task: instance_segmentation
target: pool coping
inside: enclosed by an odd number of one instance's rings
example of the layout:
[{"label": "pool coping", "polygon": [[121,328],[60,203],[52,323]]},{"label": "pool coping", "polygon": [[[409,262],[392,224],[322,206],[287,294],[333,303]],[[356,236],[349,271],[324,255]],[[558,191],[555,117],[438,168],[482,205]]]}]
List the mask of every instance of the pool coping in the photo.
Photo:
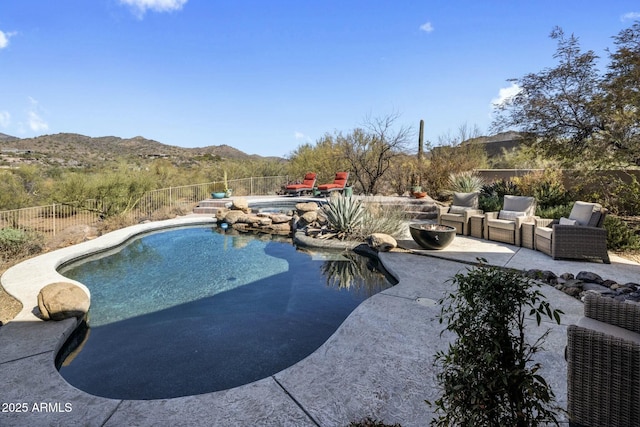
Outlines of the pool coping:
[{"label": "pool coping", "polygon": [[[358,306],[332,336],[316,352],[294,365],[268,378],[229,390],[179,398],[142,401],[110,399],[90,395],[69,385],[56,370],[54,364],[56,353],[79,322],[75,319],[60,321],[43,321],[34,314],[38,290],[47,284],[67,279],[55,271],[58,266],[76,257],[113,248],[140,234],[172,227],[214,224],[216,220],[209,215],[192,214],[185,217],[137,225],[109,233],[92,240],[35,257],[11,268],[0,279],[5,289],[23,302],[23,309],[13,321],[0,328],[0,381],[5,389],[1,403],[26,404],[24,412],[0,413],[0,425],[66,425],[73,423],[101,426],[174,424],[180,422],[195,425],[300,425],[320,426],[344,425],[368,416],[405,426],[422,425],[433,416],[433,411],[424,403],[424,399],[433,399],[437,390],[431,362],[434,350],[446,348],[449,339],[440,335],[441,326],[437,322],[438,308],[436,302],[450,287],[446,279],[468,267],[455,259],[463,258],[455,244],[451,252],[425,258],[420,250],[411,249],[410,242],[401,242],[415,253],[398,252],[380,253],[379,258],[388,271],[400,281],[397,285],[371,297]],[[566,340],[565,325],[575,323],[582,314],[582,303],[550,287],[544,290],[555,301],[562,301],[565,314],[562,325],[547,324],[552,330],[547,352],[541,356],[554,374],[547,380],[552,384],[561,404],[566,398],[566,369],[563,351]],[[520,252],[532,269],[533,251],[507,246],[503,252],[487,247],[512,264]],[[460,239],[461,244],[470,245],[487,243]]]}]

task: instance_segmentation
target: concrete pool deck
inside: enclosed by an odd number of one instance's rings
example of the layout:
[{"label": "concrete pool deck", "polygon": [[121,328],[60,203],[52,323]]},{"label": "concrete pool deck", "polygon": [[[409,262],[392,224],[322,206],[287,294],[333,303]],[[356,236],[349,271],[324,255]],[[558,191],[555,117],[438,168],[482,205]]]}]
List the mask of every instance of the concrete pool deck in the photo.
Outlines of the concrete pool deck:
[{"label": "concrete pool deck", "polygon": [[[94,240],[38,256],[11,268],[0,279],[7,291],[22,301],[24,308],[14,320],[0,329],[0,426],[61,425],[118,426],[124,425],[283,426],[343,426],[366,417],[406,426],[426,426],[434,413],[424,400],[434,400],[439,395],[432,364],[435,351],[447,348],[448,338],[440,335],[438,300],[453,287],[448,280],[481,256],[490,264],[519,269],[539,268],[557,273],[590,271],[621,282],[638,281],[640,266],[612,255],[610,264],[556,261],[539,252],[499,243],[458,236],[450,246],[441,251],[423,251],[408,237],[399,240],[399,246],[411,252],[380,253],[380,258],[387,270],[399,279],[399,284],[364,301],[316,352],[295,365],[260,381],[233,389],[200,395],[148,401],[107,399],[90,395],[71,386],[60,376],[54,365],[55,354],[76,325],[75,319],[43,322],[34,313],[38,290],[48,283],[64,280],[54,269],[61,263],[96,250],[105,250],[135,235],[159,228],[213,223],[209,215],[191,215],[177,219],[138,225],[104,235]],[[539,359],[543,366],[542,374],[550,384],[561,407],[566,407],[566,365],[564,358],[567,325],[575,323],[583,312],[582,303],[549,286],[544,286],[543,291],[552,304],[565,312],[560,326],[548,321],[538,328],[532,320],[530,333],[538,336],[548,327],[551,331]]]}]

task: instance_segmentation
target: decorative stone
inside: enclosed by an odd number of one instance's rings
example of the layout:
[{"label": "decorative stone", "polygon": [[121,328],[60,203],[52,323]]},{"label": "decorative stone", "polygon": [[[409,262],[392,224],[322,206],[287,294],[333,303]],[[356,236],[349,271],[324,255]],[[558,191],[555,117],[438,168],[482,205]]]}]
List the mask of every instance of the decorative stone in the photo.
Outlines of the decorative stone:
[{"label": "decorative stone", "polygon": [[86,292],[75,284],[63,282],[56,282],[48,285],[42,288],[38,295],[38,306],[41,316],[45,320],[62,320],[73,317],[83,317],[89,309],[90,304],[89,297]]},{"label": "decorative stone", "polygon": [[397,247],[397,241],[391,236],[387,234],[381,233],[374,233],[365,238],[368,246],[381,252],[386,252]]},{"label": "decorative stone", "polygon": [[303,213],[300,218],[304,223],[309,224],[313,223],[317,218],[318,216],[316,211],[308,211]]},{"label": "decorative stone", "polygon": [[568,273],[566,272],[558,276],[564,280],[571,280],[575,278],[575,277],[572,273]]},{"label": "decorative stone", "polygon": [[245,219],[248,216],[243,211],[235,210],[229,210],[224,217],[224,221],[231,225],[235,224],[237,222],[246,222]]},{"label": "decorative stone", "polygon": [[603,281],[602,277],[595,273],[583,271],[580,271],[576,277],[576,279],[583,280],[581,281],[593,283],[602,284],[604,280]]},{"label": "decorative stone", "polygon": [[215,215],[217,220],[220,221],[224,221],[226,214],[230,211],[226,208],[218,208]]},{"label": "decorative stone", "polygon": [[306,212],[313,212],[318,210],[319,208],[317,203],[313,202],[303,202],[295,204],[295,207],[301,215],[305,213]]},{"label": "decorative stone", "polygon": [[290,216],[282,214],[274,214],[270,216],[270,217],[273,224],[290,223],[292,219],[292,216]]},{"label": "decorative stone", "polygon": [[247,199],[243,198],[237,198],[232,200],[232,204],[231,209],[233,210],[237,210],[246,211],[249,209],[249,205]]},{"label": "decorative stone", "polygon": [[583,291],[582,288],[576,287],[569,287],[563,289],[563,292],[570,296],[575,297],[579,296],[582,292]]}]

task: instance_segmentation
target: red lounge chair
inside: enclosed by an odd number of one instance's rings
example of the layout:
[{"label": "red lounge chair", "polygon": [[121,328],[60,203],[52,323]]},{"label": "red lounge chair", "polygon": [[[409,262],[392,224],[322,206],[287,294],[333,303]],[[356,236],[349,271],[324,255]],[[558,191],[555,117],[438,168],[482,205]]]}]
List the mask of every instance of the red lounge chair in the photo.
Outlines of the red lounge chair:
[{"label": "red lounge chair", "polygon": [[307,192],[311,193],[312,192],[316,182],[316,173],[309,172],[304,176],[303,183],[299,184],[290,184],[285,187],[285,193],[291,195],[299,196],[303,193]]},{"label": "red lounge chair", "polygon": [[341,192],[345,189],[349,175],[349,172],[338,172],[335,176],[333,183],[323,184],[318,186],[318,189],[322,195],[327,195],[333,191],[337,191]]}]

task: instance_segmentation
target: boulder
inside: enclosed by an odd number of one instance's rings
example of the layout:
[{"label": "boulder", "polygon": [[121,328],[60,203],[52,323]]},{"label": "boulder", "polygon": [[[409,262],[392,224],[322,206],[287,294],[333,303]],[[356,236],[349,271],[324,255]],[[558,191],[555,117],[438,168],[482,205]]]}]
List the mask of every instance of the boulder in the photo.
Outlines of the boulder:
[{"label": "boulder", "polygon": [[83,317],[89,309],[90,303],[89,297],[85,291],[75,284],[63,282],[56,282],[48,285],[42,288],[38,295],[38,306],[41,316],[45,320],[62,320],[72,317]]},{"label": "boulder", "polygon": [[245,212],[249,209],[249,205],[247,199],[243,198],[237,198],[232,200],[231,210],[238,210],[245,211]]},{"label": "boulder", "polygon": [[318,216],[316,211],[308,211],[301,215],[300,219],[306,224],[310,224],[317,220]]},{"label": "boulder", "polygon": [[231,210],[226,212],[224,216],[224,221],[231,225],[236,223],[237,222],[245,222],[247,215],[243,211],[237,210]]},{"label": "boulder", "polygon": [[397,242],[392,236],[382,233],[374,233],[365,238],[368,246],[380,252],[386,252],[397,247]]},{"label": "boulder", "polygon": [[318,210],[319,208],[318,204],[314,202],[300,202],[302,203],[297,203],[295,206],[298,211],[301,215],[305,213],[306,212],[313,212]]}]

